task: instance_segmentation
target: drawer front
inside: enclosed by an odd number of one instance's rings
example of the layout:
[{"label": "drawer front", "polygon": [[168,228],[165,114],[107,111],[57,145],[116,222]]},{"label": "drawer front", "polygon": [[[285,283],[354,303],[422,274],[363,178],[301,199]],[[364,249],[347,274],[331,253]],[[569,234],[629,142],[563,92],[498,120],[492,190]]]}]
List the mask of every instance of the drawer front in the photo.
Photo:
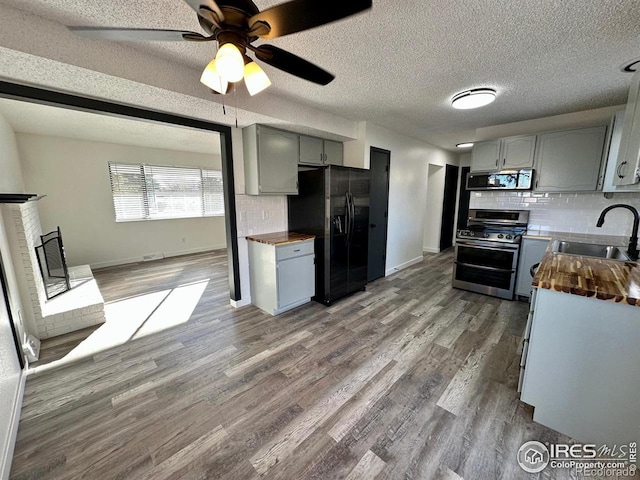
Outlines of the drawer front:
[{"label": "drawer front", "polygon": [[314,253],[314,244],[313,240],[308,240],[310,241],[297,242],[290,244],[279,246],[276,247],[276,260],[278,261],[305,255],[310,255]]}]

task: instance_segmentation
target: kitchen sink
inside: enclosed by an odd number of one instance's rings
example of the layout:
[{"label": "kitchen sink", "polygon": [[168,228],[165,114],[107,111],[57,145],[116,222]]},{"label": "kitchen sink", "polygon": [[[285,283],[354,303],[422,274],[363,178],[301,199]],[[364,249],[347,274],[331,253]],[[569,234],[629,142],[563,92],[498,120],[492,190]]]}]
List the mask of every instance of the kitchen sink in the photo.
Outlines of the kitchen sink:
[{"label": "kitchen sink", "polygon": [[629,257],[621,250],[617,246],[575,242],[571,242],[564,240],[555,240],[552,246],[552,253],[561,253],[573,255],[578,255],[601,258],[625,261],[629,261]]}]

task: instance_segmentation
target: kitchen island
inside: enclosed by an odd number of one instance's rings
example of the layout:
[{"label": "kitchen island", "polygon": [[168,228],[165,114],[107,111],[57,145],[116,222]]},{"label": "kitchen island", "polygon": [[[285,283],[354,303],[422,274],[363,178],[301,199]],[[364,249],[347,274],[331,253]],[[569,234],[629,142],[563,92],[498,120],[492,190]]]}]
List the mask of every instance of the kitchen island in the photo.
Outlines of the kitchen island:
[{"label": "kitchen island", "polygon": [[584,443],[619,445],[640,440],[640,308],[640,266],[635,262],[553,253],[549,250],[543,258],[531,285],[535,286],[525,338],[522,363],[522,389],[521,400],[535,407],[534,420]]}]

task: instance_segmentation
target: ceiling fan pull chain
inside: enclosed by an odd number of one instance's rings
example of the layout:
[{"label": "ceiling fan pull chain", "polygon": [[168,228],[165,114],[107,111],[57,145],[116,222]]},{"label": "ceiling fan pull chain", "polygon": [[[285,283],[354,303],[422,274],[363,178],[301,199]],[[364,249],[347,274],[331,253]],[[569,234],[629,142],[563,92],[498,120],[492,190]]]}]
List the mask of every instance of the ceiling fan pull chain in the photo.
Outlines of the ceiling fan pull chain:
[{"label": "ceiling fan pull chain", "polygon": [[238,128],[238,115],[237,96],[236,89],[234,83],[233,91],[234,89],[234,94],[235,112],[235,127]]}]

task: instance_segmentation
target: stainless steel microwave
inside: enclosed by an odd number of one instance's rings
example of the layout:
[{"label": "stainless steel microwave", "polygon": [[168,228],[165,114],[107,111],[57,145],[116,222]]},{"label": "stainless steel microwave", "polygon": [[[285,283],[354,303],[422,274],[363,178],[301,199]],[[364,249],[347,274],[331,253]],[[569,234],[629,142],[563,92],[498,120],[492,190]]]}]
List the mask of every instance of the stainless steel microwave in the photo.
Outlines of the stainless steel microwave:
[{"label": "stainless steel microwave", "polygon": [[466,181],[466,189],[471,191],[478,190],[532,190],[534,169],[521,169],[519,170],[505,170],[493,172],[473,172],[468,173]]}]

